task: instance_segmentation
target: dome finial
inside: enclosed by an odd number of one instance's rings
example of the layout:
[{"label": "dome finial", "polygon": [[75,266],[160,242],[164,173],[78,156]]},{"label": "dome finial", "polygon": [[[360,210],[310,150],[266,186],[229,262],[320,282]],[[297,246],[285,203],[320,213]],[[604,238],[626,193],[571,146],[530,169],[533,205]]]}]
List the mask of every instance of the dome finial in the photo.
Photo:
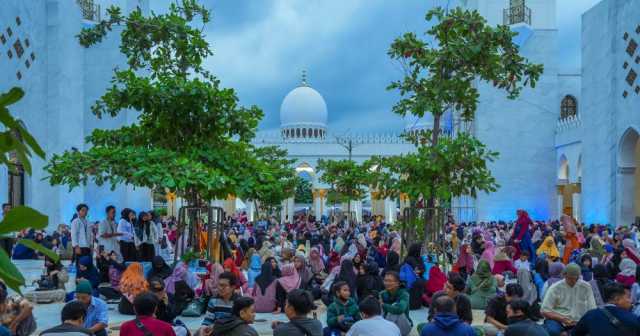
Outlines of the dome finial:
[{"label": "dome finial", "polygon": [[307,81],[307,73],[305,69],[303,69],[302,72],[302,77],[301,86],[308,86]]}]

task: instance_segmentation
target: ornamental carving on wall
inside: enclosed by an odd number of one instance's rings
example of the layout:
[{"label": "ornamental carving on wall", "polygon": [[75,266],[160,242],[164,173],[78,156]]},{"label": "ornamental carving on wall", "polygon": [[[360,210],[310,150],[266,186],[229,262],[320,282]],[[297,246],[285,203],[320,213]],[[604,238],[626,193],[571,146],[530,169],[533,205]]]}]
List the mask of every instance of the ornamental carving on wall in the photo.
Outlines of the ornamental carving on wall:
[{"label": "ornamental carving on wall", "polygon": [[[640,71],[640,67],[637,66],[640,64],[640,25],[638,25],[635,30],[635,35],[630,34],[628,31],[623,34],[623,39],[626,43],[625,47],[625,51],[629,59],[623,63],[623,68],[625,71],[624,79],[629,88],[623,91],[623,98],[627,98],[631,91],[640,96],[640,79],[638,79],[638,74]],[[633,68],[635,63],[635,69]]]}]

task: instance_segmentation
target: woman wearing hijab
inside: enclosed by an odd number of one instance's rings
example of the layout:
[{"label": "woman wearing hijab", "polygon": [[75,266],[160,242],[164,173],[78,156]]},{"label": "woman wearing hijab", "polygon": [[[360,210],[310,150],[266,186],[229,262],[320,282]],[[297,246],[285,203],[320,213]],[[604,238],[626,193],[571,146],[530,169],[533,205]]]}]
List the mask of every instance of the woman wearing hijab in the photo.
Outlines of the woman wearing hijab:
[{"label": "woman wearing hijab", "polygon": [[431,267],[429,274],[429,280],[426,282],[425,289],[424,301],[430,305],[432,296],[437,292],[443,290],[447,281],[446,275],[442,272],[437,264],[436,264]]},{"label": "woman wearing hijab", "polygon": [[188,283],[189,273],[187,265],[183,262],[179,262],[175,267],[172,274],[164,280],[165,286],[165,290],[169,295],[173,295],[175,308],[177,314],[180,314],[191,300],[195,297],[195,293],[192,287]]},{"label": "woman wearing hijab", "polygon": [[460,248],[458,259],[454,266],[458,269],[458,272],[463,278],[466,282],[467,277],[473,273],[474,262],[473,261],[473,257],[471,254],[471,247],[467,244],[462,244]]},{"label": "woman wearing hijab", "polygon": [[518,269],[517,276],[517,280],[518,284],[522,287],[523,291],[523,295],[522,295],[521,299],[526,300],[529,304],[533,304],[538,298],[538,293],[535,285],[532,279],[530,271],[524,268],[520,268],[522,269]]},{"label": "woman wearing hijab", "polygon": [[260,274],[261,270],[262,262],[261,258],[259,254],[255,253],[250,257],[247,274],[248,287],[253,289],[255,282],[255,278]]},{"label": "woman wearing hijab", "polygon": [[276,299],[278,303],[278,306],[284,313],[284,309],[286,301],[286,297],[289,292],[294,289],[298,289],[300,285],[300,277],[293,263],[283,265],[282,270],[282,276],[276,282]]},{"label": "woman wearing hijab", "polygon": [[335,278],[334,283],[339,282],[337,281],[342,281],[346,282],[349,286],[351,293],[357,293],[357,288],[356,283],[357,277],[354,266],[352,260],[344,258],[342,262],[340,268],[338,275]]},{"label": "woman wearing hijab", "polygon": [[155,255],[156,244],[158,244],[159,238],[157,231],[157,227],[151,221],[151,216],[145,212],[140,212],[135,230],[136,234],[135,239],[136,245],[139,249],[139,261],[151,261]]},{"label": "woman wearing hijab", "polygon": [[606,253],[604,246],[604,244],[600,237],[597,235],[593,235],[590,240],[589,243],[590,248],[589,250],[590,254],[598,260],[598,263],[602,262],[602,260]]},{"label": "woman wearing hijab", "polygon": [[235,262],[232,258],[228,258],[223,262],[223,267],[226,272],[230,272],[235,275],[236,281],[235,288],[238,289],[242,289],[245,293],[247,290],[247,281],[245,277],[238,267],[236,266]]},{"label": "woman wearing hijab", "polygon": [[361,267],[362,270],[358,276],[356,280],[357,293],[357,297],[360,301],[370,295],[377,298],[379,294],[384,288],[383,281],[379,274],[379,268],[376,262],[370,261]]},{"label": "woman wearing hijab", "polygon": [[574,250],[580,248],[577,233],[577,229],[575,224],[575,220],[571,217],[565,214],[563,214],[560,219],[562,225],[565,233],[565,237],[564,238],[566,242],[564,249],[564,252],[562,260],[564,264],[568,264],[571,256]]},{"label": "woman wearing hijab", "polygon": [[604,290],[605,286],[612,283],[613,282],[609,277],[609,273],[605,265],[600,264],[596,264],[593,268],[593,278],[595,281],[597,285],[598,290],[601,295],[604,294]]},{"label": "woman wearing hijab", "polygon": [[491,272],[490,264],[485,260],[481,260],[478,264],[476,271],[469,279],[468,284],[468,292],[472,308],[473,309],[485,309],[488,301],[492,297],[496,295],[496,291],[497,283]]},{"label": "woman wearing hijab", "polygon": [[549,287],[555,283],[563,279],[563,272],[565,267],[563,263],[559,261],[549,264],[549,276],[543,287],[542,291],[540,294],[541,299],[543,299],[546,292]]},{"label": "woman wearing hijab", "polygon": [[217,295],[218,287],[218,282],[220,274],[224,273],[224,268],[218,263],[207,263],[207,274],[203,280],[204,291],[204,295],[209,297]]},{"label": "woman wearing hijab", "polygon": [[325,265],[319,250],[317,247],[315,247],[311,249],[309,257],[309,261],[311,269],[311,271],[315,276],[315,274],[319,274],[323,272],[325,272]]},{"label": "woman wearing hijab", "polygon": [[513,233],[511,237],[513,245],[516,249],[515,259],[519,258],[521,251],[526,250],[529,252],[530,260],[531,263],[535,263],[535,252],[531,238],[530,228],[534,225],[528,214],[524,209],[518,209],[517,212],[517,219],[515,224]]},{"label": "woman wearing hijab", "polygon": [[631,259],[636,265],[640,265],[640,254],[637,249],[634,241],[630,239],[624,239],[622,243],[626,257],[627,258]]},{"label": "woman wearing hijab", "polygon": [[340,266],[340,256],[337,252],[333,251],[330,254],[327,269],[330,272],[336,267]]},{"label": "woman wearing hijab", "polygon": [[626,287],[630,289],[636,281],[636,269],[637,265],[633,260],[628,258],[624,258],[619,265],[620,271],[615,278],[616,282],[620,283]]},{"label": "woman wearing hijab", "polygon": [[496,255],[495,247],[492,241],[488,240],[484,243],[485,248],[480,259],[482,260],[486,260],[489,264],[491,268],[492,269],[493,269],[494,263],[495,253]]},{"label": "woman wearing hijab", "polygon": [[536,252],[538,256],[540,256],[544,254],[549,260],[555,260],[560,257],[560,255],[554,240],[552,236],[546,236],[543,242],[537,250]]},{"label": "woman wearing hijab", "polygon": [[510,272],[516,275],[517,271],[513,264],[510,254],[514,248],[510,246],[508,246],[500,249],[496,254],[494,258],[494,265],[492,269],[492,274],[498,274],[503,275],[504,272]]},{"label": "woman wearing hijab", "polygon": [[144,277],[143,268],[142,263],[134,262],[130,264],[122,275],[120,283],[120,289],[122,297],[118,306],[118,312],[125,315],[135,315],[132,303],[137,295],[148,290],[148,284]]},{"label": "woman wearing hijab", "polygon": [[399,265],[400,258],[399,254],[393,250],[389,250],[387,254],[386,262],[386,266],[383,271],[381,275],[383,277],[385,276],[387,272],[391,271],[399,273],[400,269],[400,263]]},{"label": "woman wearing hijab", "polygon": [[273,269],[271,263],[268,261],[262,264],[260,274],[255,279],[255,284],[252,288],[251,296],[255,301],[255,309],[256,313],[273,313],[276,309],[276,282],[277,278],[273,275]]},{"label": "woman wearing hijab", "polygon": [[295,268],[299,275],[301,280],[300,287],[301,289],[310,290],[310,283],[312,278],[312,274],[309,268],[306,264],[304,254],[298,253],[293,257],[293,263]]},{"label": "woman wearing hijab", "polygon": [[147,279],[151,279],[156,278],[162,279],[163,281],[170,276],[172,272],[171,268],[167,265],[165,261],[162,257],[158,255],[153,258],[152,265],[151,269],[147,275]]},{"label": "woman wearing hijab", "polygon": [[76,275],[76,282],[83,279],[90,281],[95,294],[100,283],[100,276],[98,271],[95,267],[90,256],[83,256],[79,258],[79,266],[78,271]]}]

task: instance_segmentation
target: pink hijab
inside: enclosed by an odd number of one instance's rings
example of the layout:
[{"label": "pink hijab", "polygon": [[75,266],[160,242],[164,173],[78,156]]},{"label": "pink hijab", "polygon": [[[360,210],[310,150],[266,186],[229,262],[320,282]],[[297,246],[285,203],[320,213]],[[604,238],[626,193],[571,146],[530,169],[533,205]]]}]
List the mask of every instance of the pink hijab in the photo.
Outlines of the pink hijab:
[{"label": "pink hijab", "polygon": [[311,249],[309,258],[309,262],[313,273],[319,273],[323,271],[325,267],[321,256],[318,248],[315,247]]},{"label": "pink hijab", "polygon": [[301,279],[293,263],[288,263],[283,265],[281,269],[282,277],[277,280],[283,288],[287,293],[294,289],[299,288]]},{"label": "pink hijab", "polygon": [[494,263],[495,253],[496,255],[495,247],[492,241],[488,240],[486,241],[485,242],[485,249],[483,252],[481,256],[481,260],[485,260],[490,263],[491,269],[493,269]]},{"label": "pink hijab", "polygon": [[218,263],[211,264],[211,262],[207,267],[209,272],[208,279],[205,279],[205,290],[206,294],[212,296],[217,293],[217,288],[220,274],[224,273],[224,268]]}]

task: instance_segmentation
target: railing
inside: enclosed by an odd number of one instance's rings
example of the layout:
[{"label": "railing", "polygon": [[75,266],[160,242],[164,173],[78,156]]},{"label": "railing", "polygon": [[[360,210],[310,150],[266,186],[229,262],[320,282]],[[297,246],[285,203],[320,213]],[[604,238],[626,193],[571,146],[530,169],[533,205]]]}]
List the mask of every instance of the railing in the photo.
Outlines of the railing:
[{"label": "railing", "polygon": [[80,6],[82,17],[87,20],[96,22],[100,21],[101,17],[100,6],[99,4],[95,4],[93,0],[76,0],[77,4]]},{"label": "railing", "polygon": [[[255,144],[272,144],[293,143],[311,143],[334,144],[338,143],[338,141],[334,135],[329,133],[323,139],[311,138],[292,138],[284,139],[280,131],[269,131],[267,132],[259,132],[252,142]],[[357,134],[349,135],[347,139],[351,139],[353,144],[408,144],[409,142],[399,134],[395,133],[378,133],[374,134]]]},{"label": "railing", "polygon": [[503,10],[503,21],[505,25],[511,25],[519,23],[525,23],[531,26],[531,9],[523,4],[511,7]]}]

